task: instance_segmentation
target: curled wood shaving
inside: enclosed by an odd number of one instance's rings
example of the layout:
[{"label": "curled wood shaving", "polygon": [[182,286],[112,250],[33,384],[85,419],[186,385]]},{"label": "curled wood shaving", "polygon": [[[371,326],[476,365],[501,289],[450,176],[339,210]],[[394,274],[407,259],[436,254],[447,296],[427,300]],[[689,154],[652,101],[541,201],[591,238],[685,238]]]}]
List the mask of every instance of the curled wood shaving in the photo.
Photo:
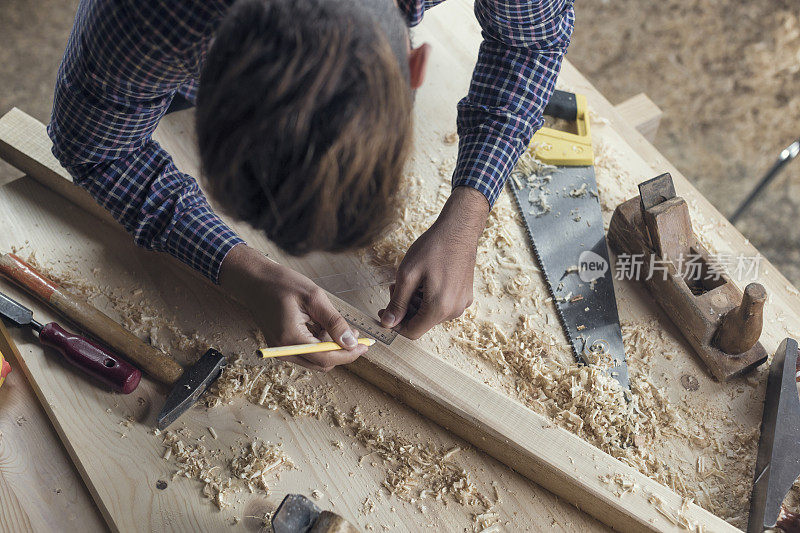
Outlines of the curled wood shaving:
[{"label": "curled wood shaving", "polygon": [[236,398],[242,397],[253,403],[274,411],[281,409],[294,416],[311,416],[318,418],[323,414],[318,396],[312,390],[302,389],[297,386],[297,380],[306,375],[307,371],[299,371],[292,365],[276,361],[268,361],[261,367],[245,364],[241,358],[236,358],[223,369],[222,374],[204,396],[203,400],[208,408],[230,403]]},{"label": "curled wood shaving", "polygon": [[329,409],[334,425],[345,428],[363,445],[382,460],[388,468],[383,485],[391,494],[411,503],[426,499],[442,501],[448,498],[465,505],[479,505],[487,509],[491,507],[491,503],[478,489],[467,470],[457,464],[454,459],[458,452],[458,448],[447,450],[428,444],[416,443],[402,436],[388,432],[382,427],[371,426],[365,420],[360,407],[354,407],[350,413],[345,413],[335,408]]},{"label": "curled wood shaving", "polygon": [[258,441],[253,441],[236,457],[231,461],[230,466],[231,473],[238,478],[245,481],[252,492],[254,487],[268,493],[270,489],[267,483],[267,479],[278,474],[282,468],[294,468],[294,464],[288,456],[281,450],[279,446]]},{"label": "curled wood shaving", "polygon": [[473,532],[478,533],[485,533],[501,531],[500,524],[500,516],[496,511],[492,510],[473,514]]}]

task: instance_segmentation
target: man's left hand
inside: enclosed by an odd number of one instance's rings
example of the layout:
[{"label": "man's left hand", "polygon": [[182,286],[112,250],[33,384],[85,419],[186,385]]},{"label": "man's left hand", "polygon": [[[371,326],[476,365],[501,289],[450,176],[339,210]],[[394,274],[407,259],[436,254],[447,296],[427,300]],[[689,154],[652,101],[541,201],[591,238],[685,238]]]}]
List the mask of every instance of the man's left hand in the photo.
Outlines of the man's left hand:
[{"label": "man's left hand", "polygon": [[437,324],[459,317],[473,301],[473,280],[478,241],[484,229],[490,206],[484,195],[471,187],[455,187],[435,223],[412,244],[398,269],[395,285],[391,289],[391,300],[387,307],[379,313],[383,327],[396,328],[399,333],[411,339],[417,339]]}]

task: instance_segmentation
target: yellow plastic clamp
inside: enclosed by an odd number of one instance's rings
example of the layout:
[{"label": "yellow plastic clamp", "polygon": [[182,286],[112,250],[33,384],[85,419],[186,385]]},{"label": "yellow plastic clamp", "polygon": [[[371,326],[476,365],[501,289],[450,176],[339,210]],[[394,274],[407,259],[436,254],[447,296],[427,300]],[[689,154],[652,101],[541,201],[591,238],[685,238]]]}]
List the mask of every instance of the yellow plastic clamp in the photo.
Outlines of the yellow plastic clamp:
[{"label": "yellow plastic clamp", "polygon": [[577,107],[576,126],[577,134],[565,132],[545,127],[541,129],[533,136],[529,150],[534,150],[535,157],[543,163],[558,166],[591,166],[594,162],[589,123],[587,102],[584,95],[575,94]]}]

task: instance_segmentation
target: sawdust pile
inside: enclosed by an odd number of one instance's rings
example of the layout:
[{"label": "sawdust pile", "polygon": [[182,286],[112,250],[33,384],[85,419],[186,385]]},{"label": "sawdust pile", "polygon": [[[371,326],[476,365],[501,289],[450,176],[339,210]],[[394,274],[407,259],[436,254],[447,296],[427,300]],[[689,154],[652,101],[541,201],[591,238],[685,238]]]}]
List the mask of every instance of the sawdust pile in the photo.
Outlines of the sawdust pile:
[{"label": "sawdust pile", "polygon": [[470,309],[465,315],[449,324],[455,343],[465,350],[489,361],[502,372],[516,377],[517,391],[541,412],[562,423],[589,442],[607,451],[614,448],[624,448],[632,446],[640,425],[636,419],[636,395],[629,405],[616,381],[600,369],[592,366],[568,365],[547,357],[550,343],[542,338],[533,315],[521,315],[517,325],[509,335],[492,321],[477,318],[474,309]]},{"label": "sawdust pile", "polygon": [[347,429],[363,446],[370,450],[370,454],[376,454],[388,467],[388,472],[383,484],[390,494],[412,503],[430,498],[441,502],[451,496],[454,501],[464,505],[480,505],[487,509],[491,508],[492,502],[480,492],[467,471],[455,463],[454,458],[461,449],[457,447],[447,450],[412,442],[408,438],[387,432],[383,427],[372,426],[366,422],[360,408],[356,405],[348,415],[335,408],[331,408],[330,413],[334,424]]},{"label": "sawdust pile", "polygon": [[288,456],[278,448],[278,446],[258,441],[252,441],[243,452],[231,461],[231,472],[238,478],[246,481],[251,492],[255,492],[254,487],[268,493],[269,489],[267,482],[267,476],[272,472],[282,467],[294,467],[294,464]]},{"label": "sawdust pile", "polygon": [[292,365],[276,362],[270,367],[249,365],[240,360],[235,360],[225,368],[216,385],[210,389],[205,402],[208,407],[217,407],[241,398],[271,410],[281,410],[295,417],[307,416],[326,420],[333,426],[341,428],[369,451],[363,458],[375,455],[387,469],[383,485],[390,494],[410,503],[415,503],[427,500],[440,501],[447,499],[468,506],[478,506],[487,511],[493,503],[478,490],[470,473],[455,461],[460,448],[446,449],[427,443],[416,442],[396,432],[389,431],[383,423],[379,426],[368,423],[360,407],[354,406],[348,413],[311,386],[304,386],[300,380],[309,373],[299,372]]},{"label": "sawdust pile", "polygon": [[[268,481],[279,479],[281,471],[294,467],[294,463],[277,445],[254,441],[240,447],[230,459],[219,451],[210,451],[204,441],[206,437],[194,438],[190,430],[186,427],[176,430],[169,430],[164,433],[162,442],[165,447],[163,458],[168,461],[172,458],[177,466],[172,479],[180,477],[198,480],[203,483],[202,493],[220,509],[224,509],[232,505],[232,496],[246,488],[251,492],[261,491],[268,495],[270,491]],[[153,434],[162,435],[161,431],[155,430]]]}]

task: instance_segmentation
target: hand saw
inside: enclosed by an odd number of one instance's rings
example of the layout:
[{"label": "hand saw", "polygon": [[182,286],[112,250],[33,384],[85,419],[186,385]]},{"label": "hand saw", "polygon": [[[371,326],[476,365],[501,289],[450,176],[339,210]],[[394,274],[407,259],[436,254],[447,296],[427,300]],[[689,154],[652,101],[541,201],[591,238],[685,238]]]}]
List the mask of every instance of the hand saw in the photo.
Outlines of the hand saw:
[{"label": "hand saw", "polygon": [[629,389],[629,379],[614,290],[613,281],[593,166],[593,155],[585,96],[556,90],[544,114],[575,122],[577,134],[544,127],[535,134],[528,150],[540,162],[547,166],[547,170],[528,175],[518,169],[513,173],[509,183],[523,219],[536,256],[547,282],[564,330],[576,356],[584,362],[601,366],[625,388]]}]

